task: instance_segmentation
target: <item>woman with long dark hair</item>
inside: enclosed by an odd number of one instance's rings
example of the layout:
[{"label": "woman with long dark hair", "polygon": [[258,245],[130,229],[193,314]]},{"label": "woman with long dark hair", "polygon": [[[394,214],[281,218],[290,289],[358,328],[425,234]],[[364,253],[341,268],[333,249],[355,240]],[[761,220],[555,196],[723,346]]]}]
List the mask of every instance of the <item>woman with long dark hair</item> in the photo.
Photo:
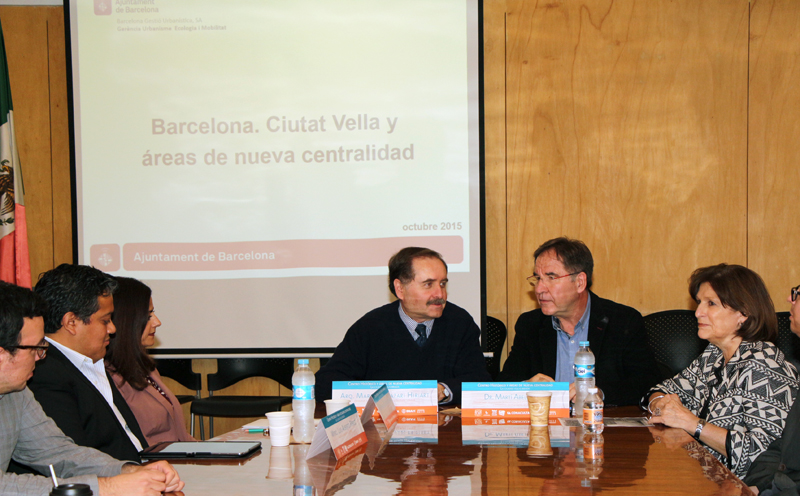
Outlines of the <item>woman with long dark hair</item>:
[{"label": "woman with long dark hair", "polygon": [[651,422],[683,429],[702,443],[738,477],[745,477],[753,460],[782,434],[788,414],[798,393],[798,376],[795,368],[774,344],[778,336],[776,315],[772,301],[761,277],[750,269],[739,265],[720,264],[697,269],[690,278],[689,292],[697,304],[698,336],[710,342],[703,353],[683,371],[651,389],[642,402],[653,415]]},{"label": "woman with long dark hair", "polygon": [[118,288],[114,294],[114,311],[112,319],[117,330],[107,349],[105,364],[120,391],[132,410],[149,444],[165,441],[194,441],[186,430],[182,407],[176,397],[164,384],[152,358],[146,353],[146,348],[154,345],[156,329],[162,324],[154,312],[151,289],[139,280],[117,276]]}]

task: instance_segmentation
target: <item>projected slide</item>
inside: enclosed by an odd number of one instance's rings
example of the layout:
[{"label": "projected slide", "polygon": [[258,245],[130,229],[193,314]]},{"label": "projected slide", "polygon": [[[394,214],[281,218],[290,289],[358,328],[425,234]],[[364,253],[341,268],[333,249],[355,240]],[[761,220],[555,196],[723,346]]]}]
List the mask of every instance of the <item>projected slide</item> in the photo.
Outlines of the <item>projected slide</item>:
[{"label": "projected slide", "polygon": [[[387,6],[373,1],[287,2],[237,1],[214,2],[193,0],[97,1],[78,5],[78,61],[80,65],[80,168],[84,258],[99,267],[147,278],[208,278],[211,271],[228,278],[323,274],[361,274],[385,272],[386,256],[370,257],[362,254],[391,252],[409,244],[407,238],[432,237],[455,271],[469,270],[469,205],[467,57],[466,2],[402,1]],[[109,209],[110,202],[132,206],[125,210]],[[442,23],[447,18],[463,22]]]},{"label": "projected slide", "polygon": [[153,288],[155,308],[165,327],[158,335],[160,350],[315,348],[336,346],[351,323],[368,311],[392,300],[387,283],[387,259],[405,246],[424,246],[441,252],[448,264],[450,299],[480,320],[481,302],[478,0],[68,0],[75,156],[78,261],[116,275],[140,278]]}]

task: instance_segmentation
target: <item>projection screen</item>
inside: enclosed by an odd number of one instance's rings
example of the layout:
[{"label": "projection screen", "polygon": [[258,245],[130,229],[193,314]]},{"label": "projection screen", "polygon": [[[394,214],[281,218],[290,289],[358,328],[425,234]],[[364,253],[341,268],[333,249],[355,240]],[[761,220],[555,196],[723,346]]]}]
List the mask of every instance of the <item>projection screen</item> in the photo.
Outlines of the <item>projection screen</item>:
[{"label": "projection screen", "polygon": [[482,314],[479,92],[479,9],[478,0],[410,0],[379,2],[372,0],[70,0],[66,3],[72,102],[76,259],[111,274],[139,278],[152,287],[155,310],[162,322],[157,352],[194,354],[328,350],[338,344],[349,326],[367,311],[390,301],[386,265],[390,256],[404,246],[426,246],[441,252],[449,266],[449,301],[468,309],[479,324]]}]

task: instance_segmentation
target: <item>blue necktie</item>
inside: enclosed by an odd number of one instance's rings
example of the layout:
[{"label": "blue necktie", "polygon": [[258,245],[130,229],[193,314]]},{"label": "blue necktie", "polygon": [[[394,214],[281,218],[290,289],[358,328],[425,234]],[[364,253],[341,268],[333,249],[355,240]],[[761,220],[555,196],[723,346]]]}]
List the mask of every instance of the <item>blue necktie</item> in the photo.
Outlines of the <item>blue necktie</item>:
[{"label": "blue necktie", "polygon": [[418,335],[415,341],[419,347],[423,347],[427,340],[427,329],[425,324],[418,324],[415,329]]}]

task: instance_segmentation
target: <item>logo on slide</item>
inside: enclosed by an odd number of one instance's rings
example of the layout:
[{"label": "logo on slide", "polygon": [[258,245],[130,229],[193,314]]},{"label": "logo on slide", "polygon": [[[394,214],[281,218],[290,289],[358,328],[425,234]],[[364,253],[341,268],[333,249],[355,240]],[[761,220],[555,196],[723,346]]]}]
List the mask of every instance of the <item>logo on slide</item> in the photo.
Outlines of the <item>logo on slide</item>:
[{"label": "logo on slide", "polygon": [[95,15],[111,15],[112,11],[112,0],[94,0],[94,11]]},{"label": "logo on slide", "polygon": [[92,245],[90,249],[90,256],[91,264],[100,269],[107,272],[113,272],[120,269],[120,247],[116,244],[101,244],[99,245]]}]

